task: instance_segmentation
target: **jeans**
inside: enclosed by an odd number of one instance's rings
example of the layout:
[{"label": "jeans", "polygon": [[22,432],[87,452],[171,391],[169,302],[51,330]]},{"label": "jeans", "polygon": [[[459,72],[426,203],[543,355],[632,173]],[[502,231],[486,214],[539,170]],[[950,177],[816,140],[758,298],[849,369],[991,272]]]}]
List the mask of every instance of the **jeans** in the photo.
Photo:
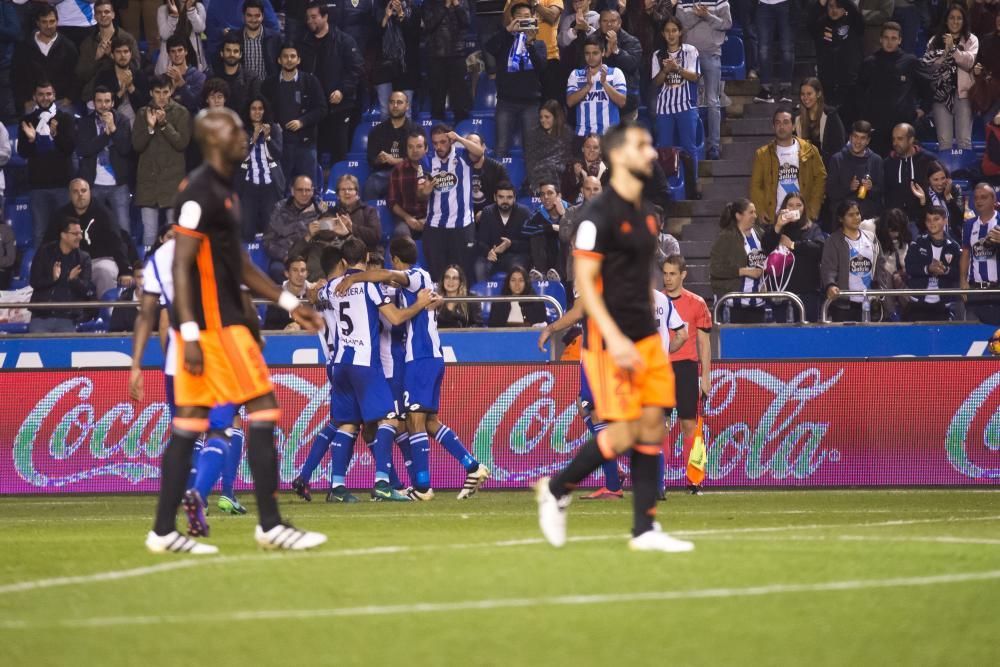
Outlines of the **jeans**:
[{"label": "jeans", "polygon": [[363,186],[363,192],[362,196],[364,200],[368,201],[387,198],[391,170],[371,171]]},{"label": "jeans", "polygon": [[939,146],[937,151],[951,150],[955,143],[959,149],[971,149],[972,114],[969,98],[961,99],[956,98],[953,105],[953,109],[950,113],[944,104],[933,103],[933,115]]},{"label": "jeans", "polygon": [[30,321],[28,329],[29,333],[75,333],[76,329],[76,325],[72,319],[65,318],[43,317],[37,317],[33,316]]},{"label": "jeans", "polygon": [[447,99],[456,123],[469,117],[472,105],[471,90],[466,78],[466,67],[465,58],[461,56],[451,57],[431,57],[428,69],[428,84],[431,101],[431,108],[432,118],[439,120],[444,120]]},{"label": "jeans", "polygon": [[[791,0],[785,0],[777,4],[772,5],[761,3],[757,6],[755,21],[758,39],[758,51],[761,85],[769,86],[776,81],[780,84],[790,86],[794,62],[794,44],[790,18]],[[779,57],[778,70],[774,72],[772,45],[777,40]]]},{"label": "jeans", "polygon": [[[317,162],[317,150],[314,144],[305,145],[295,142],[288,142],[286,136],[281,162],[287,185],[286,188],[290,191],[296,178],[301,175],[306,175],[312,180],[316,178]],[[313,183],[314,187],[319,191],[322,187],[323,183]]]},{"label": "jeans", "polygon": [[893,21],[899,23],[902,29],[900,50],[912,54],[917,54],[918,50],[918,38],[921,25],[921,15],[919,7],[914,6],[907,7],[896,7],[892,16]]},{"label": "jeans", "polygon": [[162,209],[150,207],[141,207],[140,212],[142,227],[142,245],[148,248],[155,244],[157,239],[159,227],[160,211],[166,210],[167,224],[172,226],[174,217],[173,208]]},{"label": "jeans", "polygon": [[720,147],[721,120],[720,93],[722,85],[721,74],[721,55],[702,54],[699,58],[700,66],[705,89],[705,98],[707,109],[707,126],[705,130],[705,137],[706,151]]},{"label": "jeans", "polygon": [[426,227],[423,232],[423,248],[428,271],[435,282],[440,282],[447,266],[454,264],[460,265],[467,276],[474,275],[475,231],[475,224],[466,227],[448,229],[437,227]]},{"label": "jeans", "polygon": [[281,199],[282,195],[274,184],[256,184],[243,182],[241,186],[242,235],[244,241],[248,243],[252,242],[257,234],[261,234],[265,232],[276,204]]},{"label": "jeans", "polygon": [[[378,99],[381,118],[383,120],[389,120],[388,105],[389,98],[394,88],[393,83],[382,83],[375,86]],[[413,90],[402,90],[406,96],[410,110],[406,113],[408,117],[412,117],[412,112]]]},{"label": "jeans", "polygon": [[92,258],[92,280],[94,284],[97,299],[102,301],[104,293],[109,290],[116,287],[119,275],[119,270],[117,265],[111,257]]},{"label": "jeans", "polygon": [[758,41],[756,27],[754,23],[754,0],[732,0],[730,4],[733,21],[742,27],[747,71],[758,69]]},{"label": "jeans", "polygon": [[538,123],[538,106],[537,102],[525,103],[498,101],[495,112],[496,126],[496,154],[501,157],[507,157],[509,149],[515,142],[515,138],[520,137],[522,147],[527,130]]},{"label": "jeans", "polygon": [[114,186],[102,185],[92,185],[92,194],[94,199],[104,204],[112,213],[121,229],[127,233],[131,232],[130,204],[131,200],[128,184]]},{"label": "jeans", "polygon": [[[697,132],[698,114],[697,109],[693,108],[686,111],[672,114],[661,114],[656,116],[657,141],[659,145],[678,145],[690,153],[694,162],[694,173],[697,174],[697,158],[695,152],[695,148]],[[679,140],[674,142],[675,129]]]},{"label": "jeans", "polygon": [[66,188],[36,188],[29,191],[29,204],[31,208],[34,234],[34,245],[36,249],[40,247],[48,227],[53,221],[54,214],[57,209],[69,203],[68,192]]}]

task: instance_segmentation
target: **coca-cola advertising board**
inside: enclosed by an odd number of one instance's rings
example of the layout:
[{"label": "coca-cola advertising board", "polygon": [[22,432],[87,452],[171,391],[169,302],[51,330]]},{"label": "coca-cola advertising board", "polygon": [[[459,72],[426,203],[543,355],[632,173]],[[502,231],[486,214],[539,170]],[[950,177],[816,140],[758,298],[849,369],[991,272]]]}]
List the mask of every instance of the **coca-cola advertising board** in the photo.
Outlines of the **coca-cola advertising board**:
[{"label": "coca-cola advertising board", "polygon": [[[712,370],[712,390],[703,407],[708,453],[707,484],[736,487],[894,486],[917,485],[994,485],[1000,480],[1000,364],[993,360],[722,363]],[[6,390],[0,412],[0,494],[154,491],[159,485],[159,459],[170,432],[160,372],[146,372],[146,401],[140,405],[126,398],[127,369],[73,371],[0,371]],[[575,405],[580,369],[573,364],[449,364],[443,385],[441,418],[494,474],[485,488],[520,488],[566,464],[587,436]],[[284,486],[295,476],[315,435],[328,420],[328,390],[324,368],[272,368],[272,378],[283,410],[275,441],[281,456],[280,475]],[[432,445],[432,482],[438,488],[461,487],[465,471],[437,445]],[[682,484],[680,426],[671,418],[667,442],[667,484]],[[374,470],[366,448],[359,443],[348,479],[350,487],[370,487]],[[246,488],[251,478],[245,460],[239,473],[239,487]],[[313,478],[314,487],[323,487],[327,461]]]}]

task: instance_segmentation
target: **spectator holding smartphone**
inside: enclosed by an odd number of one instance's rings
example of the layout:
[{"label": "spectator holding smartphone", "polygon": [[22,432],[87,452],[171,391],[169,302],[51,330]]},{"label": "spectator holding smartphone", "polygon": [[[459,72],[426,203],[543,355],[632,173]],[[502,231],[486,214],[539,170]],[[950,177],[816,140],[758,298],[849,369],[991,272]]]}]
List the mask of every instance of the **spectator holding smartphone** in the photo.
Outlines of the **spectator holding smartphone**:
[{"label": "spectator holding smartphone", "polygon": [[[819,320],[820,291],[820,264],[827,235],[816,222],[810,220],[806,212],[804,199],[797,192],[786,196],[778,212],[775,225],[765,228],[763,245],[768,248],[785,247],[795,258],[785,290],[797,295],[804,302],[806,322],[815,322]],[[795,310],[779,302],[774,310],[775,322],[795,322]]]}]

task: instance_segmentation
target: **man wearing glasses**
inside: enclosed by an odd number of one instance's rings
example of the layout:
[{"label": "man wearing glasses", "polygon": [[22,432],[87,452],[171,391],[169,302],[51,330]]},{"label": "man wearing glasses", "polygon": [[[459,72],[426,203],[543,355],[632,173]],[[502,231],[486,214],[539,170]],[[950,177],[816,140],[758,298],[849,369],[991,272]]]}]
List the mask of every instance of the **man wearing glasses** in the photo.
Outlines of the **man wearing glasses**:
[{"label": "man wearing glasses", "polygon": [[[79,219],[68,217],[59,222],[59,240],[43,245],[38,251],[31,265],[30,284],[33,289],[31,303],[72,302],[82,302],[94,299],[95,289],[92,280],[91,257],[79,248],[83,234]],[[82,310],[33,310],[29,328],[29,333],[74,333],[77,322],[85,318]]]}]

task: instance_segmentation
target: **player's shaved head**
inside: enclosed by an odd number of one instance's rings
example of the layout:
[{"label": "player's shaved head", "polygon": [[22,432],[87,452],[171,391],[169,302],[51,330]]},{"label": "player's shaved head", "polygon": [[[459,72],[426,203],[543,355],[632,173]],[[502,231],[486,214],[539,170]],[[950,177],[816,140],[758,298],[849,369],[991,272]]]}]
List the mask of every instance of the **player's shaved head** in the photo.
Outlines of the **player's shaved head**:
[{"label": "player's shaved head", "polygon": [[204,109],[196,115],[194,126],[194,137],[204,156],[204,161],[212,166],[216,171],[228,175],[232,170],[234,165],[245,158],[248,146],[248,138],[243,128],[243,124],[239,116],[228,107]]}]

